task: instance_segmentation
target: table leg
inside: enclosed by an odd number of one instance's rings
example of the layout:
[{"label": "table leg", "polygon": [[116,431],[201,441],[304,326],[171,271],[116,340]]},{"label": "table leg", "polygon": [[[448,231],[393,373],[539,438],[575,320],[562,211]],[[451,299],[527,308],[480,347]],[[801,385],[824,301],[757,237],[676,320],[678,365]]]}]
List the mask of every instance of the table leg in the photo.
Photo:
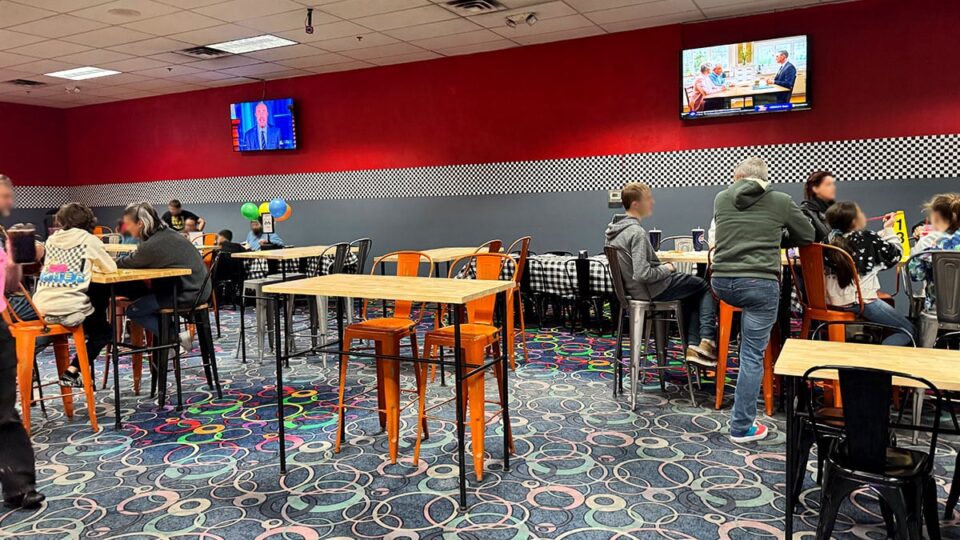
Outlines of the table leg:
[{"label": "table leg", "polygon": [[[510,417],[509,413],[508,374],[510,370],[510,355],[506,354],[506,347],[501,347],[501,381],[502,411],[504,458],[504,470],[509,472],[510,466],[511,442],[512,444]],[[503,338],[505,339],[512,335],[513,331],[512,325],[504,324],[503,331]],[[502,309],[512,309],[508,306],[506,306],[508,294],[502,293],[505,300]],[[481,372],[479,376],[485,376]]]},{"label": "table leg", "polygon": [[785,538],[792,539],[793,535],[793,519],[795,502],[793,496],[795,489],[794,485],[796,473],[797,459],[796,452],[798,428],[795,412],[795,402],[797,377],[785,377],[785,381],[787,397],[786,402],[786,421],[787,427],[786,450],[786,484],[785,523]]},{"label": "table leg", "polygon": [[280,474],[285,476],[286,472],[285,424],[284,405],[283,374],[283,353],[280,345],[282,337],[280,327],[281,318],[280,309],[280,305],[283,300],[283,296],[279,294],[274,297],[277,304],[274,310],[275,326],[274,330],[276,341],[275,353],[276,359],[276,382],[277,404],[278,435],[278,439],[280,458]]},{"label": "table leg", "polygon": [[[336,313],[337,321],[338,343],[342,351],[349,351],[349,347],[344,350],[344,306],[342,297],[336,297]],[[342,441],[345,437],[345,421],[344,417],[345,413],[342,407],[339,412],[341,417],[340,426],[340,435]],[[343,363],[349,360],[344,359],[345,354],[340,354],[340,368],[339,372],[342,378],[345,373]],[[340,385],[344,384],[342,380]],[[342,389],[341,391],[341,399],[342,397]]]},{"label": "table leg", "polygon": [[453,305],[454,337],[454,365],[455,387],[456,415],[457,441],[457,450],[459,462],[459,510],[462,514],[467,508],[466,493],[465,448],[465,434],[463,400],[462,392],[463,388],[463,364],[461,340],[461,305]]},{"label": "table leg", "polygon": [[182,391],[181,354],[179,342],[179,332],[180,334],[178,303],[177,299],[179,292],[179,279],[175,279],[173,290],[173,315],[172,319],[173,325],[173,334],[170,338],[173,340],[174,354],[174,365],[176,380],[177,402],[176,411],[183,411]]},{"label": "table leg", "polygon": [[[386,300],[382,298],[381,303],[381,317],[386,317]],[[385,262],[381,261],[379,264],[380,271],[380,275],[385,275],[386,271]]]},{"label": "table leg", "polygon": [[238,345],[240,347],[242,356],[242,363],[246,363],[247,361],[245,333],[246,333],[245,318],[245,299],[244,297],[246,292],[244,289],[241,293],[239,301],[240,303],[239,309],[240,315],[240,337]]},{"label": "table leg", "polygon": [[[111,331],[110,359],[113,365],[114,377],[114,392],[115,414],[115,429],[121,429],[120,410],[120,390],[119,361],[118,340],[115,331]],[[109,284],[110,310],[110,318],[111,324],[116,324],[116,293],[114,284]],[[77,345],[82,347],[82,344]]]}]

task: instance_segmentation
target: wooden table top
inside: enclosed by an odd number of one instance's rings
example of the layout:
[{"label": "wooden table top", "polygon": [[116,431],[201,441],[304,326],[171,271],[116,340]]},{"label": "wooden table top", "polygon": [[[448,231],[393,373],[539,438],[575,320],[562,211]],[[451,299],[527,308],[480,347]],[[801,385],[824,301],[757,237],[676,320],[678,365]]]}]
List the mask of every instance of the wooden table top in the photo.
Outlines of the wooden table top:
[{"label": "wooden table top", "polygon": [[299,280],[277,283],[265,286],[263,290],[267,294],[303,295],[410,301],[417,302],[463,304],[493,294],[514,288],[514,281],[459,279],[369,275],[334,274]]},{"label": "wooden table top", "polygon": [[[774,371],[777,375],[801,377],[809,368],[820,365],[836,365],[875,368],[904,373],[924,378],[943,391],[960,391],[960,351],[865,344],[794,339],[788,339],[785,344],[775,365]],[[836,371],[820,371],[815,378],[833,380],[837,379]],[[894,385],[914,387],[921,386],[913,381],[894,378]]]},{"label": "wooden table top", "polygon": [[[316,257],[318,257],[331,246],[317,245],[319,246],[307,246],[288,248],[269,250],[251,251],[231,254],[231,258],[238,259],[287,260]],[[357,246],[350,249],[354,252],[358,251]],[[328,254],[333,255],[336,250],[331,250]]]},{"label": "wooden table top", "polygon": [[704,99],[731,98],[745,97],[757,95],[790,91],[788,88],[778,85],[773,84],[763,87],[758,88],[754,87],[752,82],[727,87],[727,90],[705,96]]},{"label": "wooden table top", "polygon": [[116,272],[112,273],[105,273],[93,272],[91,282],[101,284],[108,284],[175,277],[190,275],[192,270],[184,268],[169,268],[165,269],[120,269]]},{"label": "wooden table top", "polygon": [[[107,253],[114,254],[132,253],[138,249],[138,244],[104,244],[104,248]],[[202,253],[220,249],[219,246],[203,245],[195,245],[196,248]]]},{"label": "wooden table top", "polygon": [[[475,253],[478,247],[446,247],[442,248],[436,248],[424,250],[417,250],[430,256],[434,263],[445,262],[450,262],[464,256],[471,255]],[[381,259],[381,262],[396,262],[397,258],[394,256]]]},{"label": "wooden table top", "polygon": [[[691,251],[687,252],[673,251],[658,251],[657,255],[661,262],[681,263],[704,264],[708,264],[708,251]],[[781,261],[783,265],[789,264],[786,254],[781,253]]]}]

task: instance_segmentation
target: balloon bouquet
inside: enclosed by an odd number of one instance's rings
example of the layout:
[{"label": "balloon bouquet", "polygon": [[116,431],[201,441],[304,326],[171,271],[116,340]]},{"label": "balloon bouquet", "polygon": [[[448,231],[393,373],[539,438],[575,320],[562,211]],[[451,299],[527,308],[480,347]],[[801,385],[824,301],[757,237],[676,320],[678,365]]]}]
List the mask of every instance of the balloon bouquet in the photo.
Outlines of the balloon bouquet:
[{"label": "balloon bouquet", "polygon": [[276,222],[283,222],[290,218],[292,211],[292,207],[284,200],[280,198],[276,198],[268,202],[264,202],[259,205],[249,202],[243,204],[240,210],[243,217],[250,221],[255,221],[259,219],[261,215],[269,213]]}]

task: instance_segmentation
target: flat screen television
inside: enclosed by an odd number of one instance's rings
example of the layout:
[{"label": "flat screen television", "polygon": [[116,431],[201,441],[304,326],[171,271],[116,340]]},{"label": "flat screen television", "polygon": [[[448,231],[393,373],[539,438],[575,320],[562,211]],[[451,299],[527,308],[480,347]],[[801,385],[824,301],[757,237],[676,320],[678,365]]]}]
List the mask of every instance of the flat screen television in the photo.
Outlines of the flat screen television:
[{"label": "flat screen television", "polygon": [[779,38],[683,50],[681,60],[681,119],[692,119],[749,114],[805,110],[810,108],[807,35],[799,35]]},{"label": "flat screen television", "polygon": [[286,150],[293,150],[297,148],[294,109],[294,101],[290,98],[236,103],[230,105],[233,151],[244,152]]}]

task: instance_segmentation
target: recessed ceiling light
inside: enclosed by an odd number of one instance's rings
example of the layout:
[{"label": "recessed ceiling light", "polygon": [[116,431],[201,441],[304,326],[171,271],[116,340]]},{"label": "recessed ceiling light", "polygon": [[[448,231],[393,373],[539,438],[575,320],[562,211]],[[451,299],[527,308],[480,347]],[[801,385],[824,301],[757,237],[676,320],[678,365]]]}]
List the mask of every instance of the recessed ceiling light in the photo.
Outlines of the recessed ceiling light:
[{"label": "recessed ceiling light", "polygon": [[125,8],[112,8],[107,11],[107,13],[115,16],[122,17],[136,17],[141,15],[141,12],[135,9]]},{"label": "recessed ceiling light", "polygon": [[228,52],[234,54],[240,54],[298,44],[297,42],[272,35],[264,35],[246,38],[216,44],[208,45],[207,47]]},{"label": "recessed ceiling light", "polygon": [[119,74],[119,71],[110,70],[89,66],[45,74],[47,76],[72,80],[83,80],[112,75]]}]

